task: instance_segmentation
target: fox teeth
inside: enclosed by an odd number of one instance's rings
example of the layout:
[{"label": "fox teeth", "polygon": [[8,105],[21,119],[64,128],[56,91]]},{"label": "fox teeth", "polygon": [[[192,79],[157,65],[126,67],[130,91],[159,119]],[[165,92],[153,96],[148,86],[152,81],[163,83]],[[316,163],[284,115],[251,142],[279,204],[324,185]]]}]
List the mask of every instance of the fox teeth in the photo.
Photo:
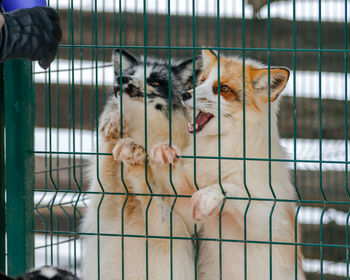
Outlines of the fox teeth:
[{"label": "fox teeth", "polygon": [[196,129],[198,129],[198,124],[196,124]]},{"label": "fox teeth", "polygon": [[191,123],[187,122],[189,123],[187,123],[188,127],[191,127]]}]

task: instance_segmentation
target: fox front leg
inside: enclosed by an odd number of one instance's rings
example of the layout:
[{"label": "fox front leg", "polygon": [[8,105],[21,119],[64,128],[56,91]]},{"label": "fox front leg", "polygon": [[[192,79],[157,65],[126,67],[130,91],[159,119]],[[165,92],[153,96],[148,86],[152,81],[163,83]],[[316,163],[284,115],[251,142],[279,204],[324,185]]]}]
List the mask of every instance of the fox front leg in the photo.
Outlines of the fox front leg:
[{"label": "fox front leg", "polygon": [[[123,162],[126,168],[125,177],[130,183],[130,186],[133,193],[146,194],[150,193],[147,183],[145,179],[145,165],[146,153],[145,149],[141,146],[137,144],[130,138],[124,138],[116,141],[116,144],[112,152],[113,157],[115,161]],[[144,204],[144,208],[146,208],[149,201],[149,196],[135,196]],[[151,181],[150,174],[147,174],[148,180]]]},{"label": "fox front leg", "polygon": [[224,183],[220,184],[214,184],[196,191],[192,196],[191,201],[191,211],[193,220],[197,222],[202,222],[219,213],[222,206],[224,202],[225,196],[238,198],[235,200],[228,200],[225,204],[223,211],[226,212],[233,212],[238,211],[243,214],[246,207],[246,200],[238,199],[241,198],[245,198],[247,195],[245,191],[241,188],[234,184],[230,183]]},{"label": "fox front leg", "polygon": [[179,219],[176,214],[173,214],[167,200],[162,197],[152,197],[151,193],[158,193],[162,194],[162,190],[153,180],[152,175],[152,171],[149,169],[147,173],[147,182],[145,177],[146,171],[145,166],[146,152],[144,148],[136,143],[130,138],[125,138],[117,141],[112,153],[115,160],[122,161],[125,165],[127,171],[125,175],[134,193],[136,193],[136,198],[141,202],[142,206],[143,216],[148,218],[149,222],[149,234],[159,234],[167,236],[170,234],[170,229],[171,225],[170,220],[171,215],[173,215],[173,223],[175,228],[174,233],[179,229],[176,227],[184,227],[183,221]]},{"label": "fox front leg", "polygon": [[118,140],[112,152],[114,159],[114,160],[118,160],[121,161],[129,167],[129,165],[140,165],[144,166],[145,161],[146,157],[146,153],[145,149],[141,146],[135,143],[134,142],[131,138],[124,138]]},{"label": "fox front leg", "polygon": [[[114,115],[105,116],[101,119],[99,127],[99,130],[100,134],[106,142],[111,142],[115,143],[116,141],[120,139],[121,133],[121,126],[120,115],[118,114],[112,114]],[[126,136],[127,128],[125,120],[123,120],[123,136]]]},{"label": "fox front leg", "polygon": [[123,132],[123,137],[127,137],[127,126],[125,121],[123,118],[123,122],[121,122],[119,106],[117,100],[114,98],[110,98],[107,103],[100,117],[99,126],[99,132],[101,136],[105,142],[116,143],[120,138]]},{"label": "fox front leg", "polygon": [[[178,149],[174,146],[170,146],[169,144],[161,143],[154,145],[151,149],[149,160],[152,170],[158,174],[157,178],[160,180],[160,185],[165,186],[165,191],[170,194],[174,194],[174,188],[176,189],[176,193],[181,194],[192,195],[194,191],[188,183],[185,177],[183,170],[182,162],[179,157],[180,153]],[[172,174],[170,174],[170,163],[172,166]]]}]

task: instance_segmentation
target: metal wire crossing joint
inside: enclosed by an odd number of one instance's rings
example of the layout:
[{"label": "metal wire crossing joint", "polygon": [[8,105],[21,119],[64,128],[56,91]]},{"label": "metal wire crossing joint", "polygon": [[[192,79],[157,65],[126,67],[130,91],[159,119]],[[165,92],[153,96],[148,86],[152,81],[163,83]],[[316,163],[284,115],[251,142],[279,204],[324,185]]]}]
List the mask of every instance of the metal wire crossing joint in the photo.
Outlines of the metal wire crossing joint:
[{"label": "metal wire crossing joint", "polygon": [[[22,275],[31,268],[46,265],[65,268],[80,277],[86,244],[83,240],[91,239],[95,271],[92,279],[104,279],[103,256],[114,246],[104,246],[104,240],[113,240],[118,246],[118,261],[114,267],[120,274],[117,279],[131,279],[129,264],[142,259],[141,269],[134,270],[145,279],[154,279],[155,244],[161,243],[172,252],[161,259],[168,269],[161,279],[177,279],[179,259],[177,252],[180,245],[189,249],[192,279],[201,279],[201,250],[203,243],[218,246],[215,255],[220,279],[225,280],[224,246],[243,246],[241,269],[245,279],[249,279],[249,250],[243,251],[253,245],[272,248],[267,256],[269,279],[273,279],[275,259],[274,248],[293,248],[293,279],[298,279],[299,268],[305,271],[305,279],[350,279],[350,263],[349,218],[350,214],[349,157],[349,26],[348,1],[301,1],[209,0],[61,1],[49,0],[48,4],[59,12],[64,35],[56,59],[47,71],[23,61],[10,61],[4,65],[1,105],[1,133],[0,228],[0,270],[12,276]],[[215,143],[215,153],[199,151],[201,138],[199,134],[178,133],[178,125],[186,124],[178,110],[182,105],[180,93],[194,88],[193,96],[200,94],[197,87],[209,78],[201,75],[201,63],[197,58],[204,50],[214,50],[220,58],[219,77],[225,75],[224,57],[238,57],[242,67],[241,85],[232,89],[244,113],[238,116],[242,123],[250,121],[246,108],[255,107],[249,95],[244,93],[249,78],[243,70],[254,59],[267,65],[270,75],[275,66],[290,68],[289,81],[279,98],[278,132],[287,157],[274,156],[273,152],[258,156],[245,145],[253,138],[245,132],[239,139],[241,147],[246,147],[244,153],[232,157],[218,139]],[[186,232],[182,232],[180,209],[185,209],[195,191],[203,186],[202,161],[205,167],[215,166],[218,183],[225,180],[226,165],[241,169],[245,196],[225,194],[224,203],[215,217],[220,217],[215,228],[217,235],[204,236],[202,223],[195,224]],[[246,225],[246,220],[241,220],[242,236],[235,238],[226,234],[225,207],[237,203],[246,205],[244,217],[255,215],[263,219],[261,211],[253,212],[252,204],[270,205],[268,234],[274,231],[276,206],[297,205],[293,215],[294,225],[287,242],[271,234],[268,239],[248,238],[251,233],[262,229]],[[119,114],[104,131],[127,140],[136,131],[127,115],[134,111],[140,140],[128,147],[145,157],[141,176],[130,176],[140,165],[116,164],[113,156],[120,157],[114,143],[105,144],[104,136],[100,130],[107,102],[117,92]],[[252,195],[248,168],[253,164],[270,166],[281,165],[288,169],[295,198],[280,195],[276,184],[269,184],[270,195]],[[172,167],[151,167],[153,144],[158,139],[152,131],[164,126],[163,143],[183,150],[178,143],[191,139],[195,142],[192,153],[176,153]],[[192,191],[184,192],[179,186],[176,163],[190,161],[193,174]],[[220,79],[220,83],[211,85],[210,89],[221,93],[214,96],[221,101],[215,111],[221,119],[211,119],[224,131],[223,118],[232,112],[224,110],[222,94],[224,82]],[[114,188],[105,181],[105,163],[118,167],[116,172],[108,174],[121,188]],[[114,49],[132,54],[120,62],[117,76],[115,60],[110,62]],[[105,208],[112,210],[111,219],[119,219],[112,230],[105,230]],[[142,225],[136,232],[130,226],[135,209],[139,209]],[[266,110],[262,127],[268,140],[271,135],[271,118]],[[164,209],[165,226],[156,231],[156,209]],[[80,226],[84,217],[94,219],[92,231]],[[261,150],[273,151],[275,145],[267,140]],[[134,178],[139,178],[145,188],[135,189]],[[130,95],[138,99],[136,105],[127,107]],[[298,269],[297,250],[302,252],[304,259]],[[124,75],[138,78],[139,82],[132,81],[121,80]],[[265,175],[270,179],[277,175],[272,168]],[[91,189],[91,177],[95,180],[96,189]],[[270,92],[276,81],[269,79]],[[118,95],[120,88],[130,94]],[[167,193],[158,186],[169,186]],[[159,90],[164,98],[158,101]],[[182,69],[175,69],[185,61]],[[197,121],[190,116],[189,123]],[[96,168],[90,168],[92,160]]]}]

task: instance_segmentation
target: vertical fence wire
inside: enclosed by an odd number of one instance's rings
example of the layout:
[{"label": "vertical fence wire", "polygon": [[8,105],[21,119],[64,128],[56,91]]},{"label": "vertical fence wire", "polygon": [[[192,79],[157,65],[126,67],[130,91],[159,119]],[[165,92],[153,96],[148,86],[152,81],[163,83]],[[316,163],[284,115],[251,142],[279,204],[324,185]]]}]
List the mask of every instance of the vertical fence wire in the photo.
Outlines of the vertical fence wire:
[{"label": "vertical fence wire", "polygon": [[[172,94],[171,71],[171,66],[172,68],[171,61],[171,23],[170,19],[171,11],[171,4],[170,0],[168,0],[167,5],[168,14],[167,15],[167,36],[168,54],[167,52],[168,58],[168,67],[169,83],[168,92],[169,96],[168,100],[169,102],[168,106],[169,112],[169,145],[172,146]],[[170,234],[169,232],[170,238],[170,279],[173,280],[174,271],[173,270],[173,222],[174,208],[177,201],[177,194],[176,189],[174,186],[172,174],[173,165],[171,163],[169,166],[169,182],[171,186],[173,193],[176,196],[171,205],[170,212]]]},{"label": "vertical fence wire", "polygon": [[[220,0],[218,0],[216,8],[216,16],[217,38],[217,65],[218,73],[217,71],[218,89],[218,95],[217,93],[218,99],[218,180],[219,186],[223,195],[226,194],[222,184],[222,176],[221,171],[222,173],[221,148],[221,107],[220,109],[221,101],[220,103],[221,96],[220,91],[221,93],[221,80],[220,82],[221,74],[221,63],[220,58],[221,52],[220,45],[221,47],[220,41],[221,37],[220,36]],[[219,274],[220,280],[223,278],[222,259],[222,214],[225,204],[225,199],[221,206],[219,214]]]},{"label": "vertical fence wire", "polygon": [[271,160],[271,50],[271,17],[270,13],[271,9],[271,2],[272,1],[268,0],[267,5],[268,12],[267,35],[268,36],[267,41],[267,53],[268,87],[268,182],[270,191],[273,198],[273,202],[270,213],[269,218],[269,265],[270,279],[272,279],[273,271],[273,252],[272,248],[273,244],[272,234],[272,219],[276,205],[276,195],[272,185],[272,180],[271,176],[272,172],[271,167],[272,169]]},{"label": "vertical fence wire", "polygon": [[[196,17],[195,0],[193,0],[190,4],[189,0],[186,0],[186,8],[191,6],[192,6],[192,27],[191,25],[192,31],[192,53],[191,51],[193,65],[192,66],[193,73],[192,84],[194,85],[196,84],[195,73],[196,65],[195,61],[196,49]],[[197,176],[197,163],[196,159],[197,151],[197,143],[196,132],[197,128],[194,124],[193,143],[193,170],[194,174],[193,178],[195,187],[198,191]],[[198,276],[198,260],[199,242],[197,229],[197,225],[195,223],[194,227],[195,257],[194,264],[195,276],[196,280]],[[193,88],[193,124],[197,123],[196,122],[196,87]],[[189,26],[189,20],[190,16],[188,14],[188,10],[186,9],[186,26]],[[189,45],[189,37],[188,28],[185,35],[186,41],[186,45]]]},{"label": "vertical fence wire", "polygon": [[244,227],[243,231],[244,239],[244,280],[248,279],[248,267],[247,256],[248,252],[247,243],[247,216],[251,201],[251,197],[249,189],[248,190],[247,180],[246,167],[247,169],[246,152],[246,76],[245,69],[246,55],[245,48],[246,44],[245,31],[245,2],[246,1],[242,0],[242,71],[243,73],[242,78],[243,98],[242,103],[243,101],[243,133],[242,137],[243,143],[243,181],[244,187],[248,197],[248,202],[244,214]]},{"label": "vertical fence wire", "polygon": [[[347,27],[348,19],[348,2],[344,0],[344,14],[345,18],[344,27],[344,50],[345,48],[344,57],[344,75],[345,91],[344,93],[345,97],[344,101],[345,113],[344,111],[345,119],[345,138],[344,136],[345,146],[345,187],[350,200],[349,178],[348,161],[348,138],[349,140],[348,133],[348,94],[348,52],[347,54],[348,46],[348,25]],[[349,209],[346,218],[346,237],[345,239],[347,247],[346,250],[346,265],[347,263],[346,272],[346,279],[348,280],[350,276],[349,275],[350,266],[349,257],[349,237],[350,235],[349,230],[350,208]]]}]

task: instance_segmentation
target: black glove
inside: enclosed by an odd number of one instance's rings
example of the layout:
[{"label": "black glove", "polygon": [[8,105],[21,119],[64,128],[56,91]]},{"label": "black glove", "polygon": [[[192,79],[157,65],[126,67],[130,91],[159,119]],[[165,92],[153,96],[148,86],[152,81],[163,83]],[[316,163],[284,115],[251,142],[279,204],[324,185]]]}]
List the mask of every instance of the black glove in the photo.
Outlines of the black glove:
[{"label": "black glove", "polygon": [[38,60],[40,65],[43,69],[47,69],[55,58],[57,52],[58,44],[62,37],[62,31],[59,22],[59,17],[54,9],[47,7],[34,7],[36,8],[22,9],[3,14],[5,21],[4,25],[0,33],[0,62],[10,58],[28,59],[33,61]]}]

